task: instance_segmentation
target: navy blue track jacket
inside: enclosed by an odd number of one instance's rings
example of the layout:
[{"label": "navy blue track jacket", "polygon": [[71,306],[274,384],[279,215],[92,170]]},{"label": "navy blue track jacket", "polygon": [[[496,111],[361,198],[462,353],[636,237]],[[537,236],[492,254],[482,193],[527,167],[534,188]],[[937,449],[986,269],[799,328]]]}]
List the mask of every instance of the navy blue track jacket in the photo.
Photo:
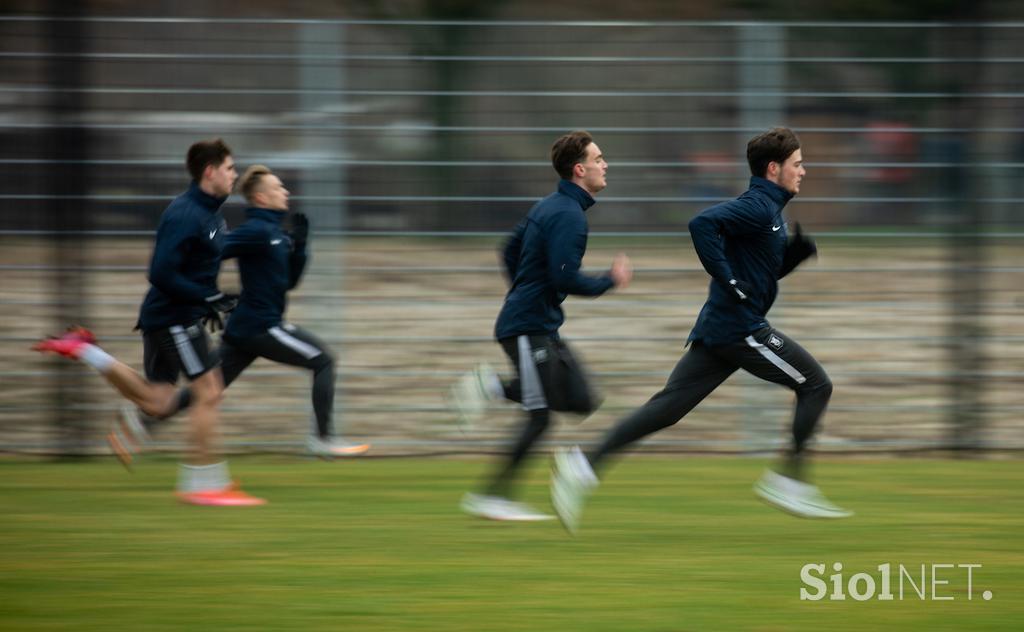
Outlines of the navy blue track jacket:
[{"label": "navy blue track jacket", "polygon": [[207,313],[205,298],[218,294],[217,279],[220,267],[220,255],[227,227],[220,208],[226,198],[216,198],[203,192],[194,181],[187,191],[176,197],[162,214],[157,230],[155,243],[148,274],[151,286],[140,308],[138,327],[145,332],[162,329],[176,325],[191,325]]},{"label": "navy blue track jacket", "polygon": [[555,335],[565,319],[560,305],[569,294],[589,296],[598,296],[615,286],[609,274],[591,276],[580,272],[588,236],[588,227],[584,211],[595,203],[594,199],[578,185],[564,179],[559,182],[557,191],[539,201],[516,228],[503,249],[503,259],[511,284],[495,326],[495,338],[500,339],[521,335]]},{"label": "navy blue track jacket", "polygon": [[282,220],[288,212],[259,208],[247,208],[246,212],[247,220],[227,235],[221,259],[237,258],[242,287],[238,305],[229,318],[224,331],[225,340],[236,341],[262,334],[271,328],[281,324],[286,307],[286,293],[297,286],[307,262],[305,243],[299,249],[282,227]]},{"label": "navy blue track jacket", "polygon": [[[733,343],[768,325],[766,315],[778,295],[778,280],[792,270],[799,262],[783,264],[789,244],[786,224],[781,212],[793,195],[773,182],[756,176],[751,178],[749,189],[736,199],[721,203],[704,210],[690,221],[689,230],[696,251],[704,268],[712,278],[708,297],[689,336],[688,342],[700,341],[709,346]],[[732,278],[745,282],[751,290],[748,300],[740,302],[727,284]]]}]

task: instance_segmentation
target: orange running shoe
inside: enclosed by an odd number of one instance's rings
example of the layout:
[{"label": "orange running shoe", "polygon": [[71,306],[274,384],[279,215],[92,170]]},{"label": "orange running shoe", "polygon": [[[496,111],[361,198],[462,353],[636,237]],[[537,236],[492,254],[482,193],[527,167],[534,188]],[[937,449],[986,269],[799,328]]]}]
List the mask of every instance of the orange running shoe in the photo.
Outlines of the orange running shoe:
[{"label": "orange running shoe", "polygon": [[235,482],[222,489],[191,492],[176,492],[179,501],[186,504],[206,506],[252,506],[263,505],[268,502],[264,499],[252,496],[239,489]]},{"label": "orange running shoe", "polygon": [[359,456],[367,452],[370,448],[370,444],[363,444],[346,441],[337,437],[331,437],[321,438],[315,435],[310,435],[307,440],[307,448],[310,453],[321,458],[346,457]]},{"label": "orange running shoe", "polygon": [[95,344],[96,338],[92,332],[80,326],[68,327],[66,332],[58,337],[51,337],[38,342],[31,347],[34,351],[55,353],[73,359],[78,359],[87,345]]},{"label": "orange running shoe", "polygon": [[139,410],[129,403],[121,406],[121,415],[112,425],[107,435],[107,439],[115,455],[124,466],[130,470],[136,454],[146,450],[151,439]]}]

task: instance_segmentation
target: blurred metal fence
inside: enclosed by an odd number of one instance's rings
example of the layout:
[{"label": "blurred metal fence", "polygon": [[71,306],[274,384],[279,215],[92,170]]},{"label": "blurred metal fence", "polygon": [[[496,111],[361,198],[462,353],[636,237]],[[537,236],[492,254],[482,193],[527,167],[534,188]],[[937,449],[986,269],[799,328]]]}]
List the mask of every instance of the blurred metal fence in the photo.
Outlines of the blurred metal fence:
[{"label": "blurred metal fence", "polygon": [[[1024,23],[677,22],[458,22],[357,20],[110,18],[0,16],[0,201],[1,324],[8,349],[0,366],[0,447],[10,450],[92,451],[118,398],[83,368],[31,356],[25,349],[35,337],[71,322],[89,323],[117,356],[138,367],[142,346],[130,330],[143,292],[152,230],[162,209],[186,184],[182,155],[196,138],[223,136],[242,166],[262,161],[282,174],[296,208],[314,217],[314,263],[292,300],[290,316],[330,341],[339,355],[339,425],[389,451],[474,450],[499,446],[517,412],[498,407],[493,422],[462,435],[455,427],[442,398],[448,383],[476,361],[505,362],[489,335],[505,289],[493,252],[501,236],[555,183],[545,155],[553,138],[570,129],[590,129],[610,161],[609,187],[589,214],[593,239],[586,263],[597,269],[623,249],[638,263],[637,280],[627,292],[593,301],[569,300],[566,333],[582,348],[608,398],[603,409],[584,424],[559,426],[554,441],[588,440],[658,389],[674,364],[706,291],[706,279],[682,229],[700,208],[742,192],[748,178],[743,153],[747,137],[777,124],[800,132],[809,173],[787,213],[821,236],[822,259],[786,281],[771,320],[817,354],[837,385],[819,446],[826,449],[1024,448],[1021,343],[1021,237]],[[788,421],[789,393],[742,377],[734,379],[680,424],[648,441],[651,447],[755,451],[778,445]],[[307,431],[307,376],[286,367],[257,363],[227,394],[224,423],[229,445],[239,448],[288,448]],[[180,444],[184,422],[161,437],[170,448]],[[240,199],[226,208],[230,225],[241,219]],[[238,284],[230,265],[221,284]]]}]

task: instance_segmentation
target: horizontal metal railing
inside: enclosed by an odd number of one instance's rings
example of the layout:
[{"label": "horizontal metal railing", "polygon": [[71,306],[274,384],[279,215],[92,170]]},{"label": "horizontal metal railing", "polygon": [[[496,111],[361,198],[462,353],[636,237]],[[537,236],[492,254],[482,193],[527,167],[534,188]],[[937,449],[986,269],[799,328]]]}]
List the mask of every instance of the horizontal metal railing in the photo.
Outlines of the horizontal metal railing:
[{"label": "horizontal metal railing", "polygon": [[[147,225],[181,182],[185,136],[220,135],[246,149],[239,161],[267,163],[296,181],[294,203],[338,212],[331,229],[316,229],[316,238],[335,239],[345,254],[372,239],[396,245],[406,259],[317,257],[289,304],[339,353],[340,416],[377,444],[397,449],[474,450],[499,448],[514,411],[499,411],[499,426],[465,437],[454,434],[440,394],[474,356],[495,350],[489,333],[504,289],[492,252],[505,231],[453,229],[505,225],[513,206],[524,211],[535,201],[533,181],[554,179],[543,157],[553,137],[580,126],[619,145],[611,168],[628,173],[631,185],[602,194],[600,208],[634,213],[619,224],[637,232],[592,231],[591,250],[620,239],[644,254],[690,244],[686,231],[651,231],[660,224],[683,228],[656,215],[669,205],[704,206],[728,197],[699,185],[741,182],[749,175],[737,139],[763,131],[760,123],[789,125],[809,140],[807,169],[824,176],[793,208],[822,207],[830,231],[815,233],[822,243],[875,248],[880,258],[864,262],[851,255],[801,270],[802,282],[787,285],[772,322],[801,318],[801,340],[830,355],[827,369],[840,386],[830,413],[861,433],[830,427],[822,445],[842,449],[921,449],[946,446],[950,410],[979,403],[1001,446],[1024,447],[1023,405],[1013,386],[1024,374],[1008,355],[1024,341],[1014,319],[1024,264],[1013,256],[1024,236],[1013,210],[1024,201],[1020,116],[1023,21],[866,21],[436,20],[0,15],[0,60],[10,75],[0,86],[0,137],[5,138],[0,239],[18,254],[0,258],[0,343],[16,350],[0,366],[0,450],[52,447],[26,422],[49,414],[53,384],[68,374],[25,350],[39,330],[76,309],[110,332],[102,338],[121,353],[138,355],[138,335],[127,333],[145,283],[151,230],[122,230]],[[706,294],[705,273],[691,253],[639,264],[633,290],[597,303],[570,302],[575,342],[604,354],[592,366],[596,378],[614,390],[600,418],[625,412],[662,383]],[[741,381],[723,401],[710,401],[696,412],[712,417],[695,438],[670,430],[646,444],[655,449],[747,450],[778,446],[782,437],[752,430],[763,410],[782,421],[790,404],[784,392],[762,398],[765,388]],[[229,422],[244,426],[263,413],[287,419],[306,415],[303,372],[256,365],[225,400]],[[90,419],[108,419],[116,404],[91,375],[75,385],[68,410]],[[89,209],[91,230],[54,230],[67,224],[14,219],[80,204]],[[244,449],[292,449],[296,429],[273,428],[252,439],[229,436],[228,445]],[[378,210],[416,219],[430,206],[460,214],[450,223],[441,211],[421,223],[347,222],[345,208],[372,219]],[[66,133],[85,133],[92,143],[81,156],[56,155],[45,141]],[[954,355],[966,337],[991,349],[990,364],[964,366]],[[472,30],[467,47],[449,50],[431,40],[439,27]],[[73,173],[87,168],[91,184],[72,190],[54,186],[47,172]],[[57,263],[51,248],[70,236],[85,241],[81,258]],[[76,23],[79,47],[70,51],[49,40],[54,25]],[[859,220],[862,206],[882,222],[891,208],[901,229],[876,232]],[[956,383],[987,385],[977,403],[952,392]],[[84,280],[82,292],[63,296],[57,283],[62,276]],[[968,204],[992,223],[953,220]],[[444,83],[425,68],[463,72],[460,82]],[[956,244],[966,237],[983,257],[964,259]],[[740,78],[780,68],[777,84]],[[878,149],[879,138],[910,140],[911,147]],[[419,261],[434,249],[441,239],[453,256]],[[846,323],[837,331],[813,323],[809,314]],[[551,45],[555,32],[574,34],[565,48]],[[224,36],[181,40],[204,27]],[[409,428],[391,433],[386,424],[406,419]],[[103,239],[103,259],[88,249]],[[76,65],[73,74],[55,73],[62,64]],[[633,347],[642,356],[617,364]],[[753,52],[773,37],[777,47]],[[924,278],[924,285],[891,282]],[[907,422],[887,427],[889,415]]]}]

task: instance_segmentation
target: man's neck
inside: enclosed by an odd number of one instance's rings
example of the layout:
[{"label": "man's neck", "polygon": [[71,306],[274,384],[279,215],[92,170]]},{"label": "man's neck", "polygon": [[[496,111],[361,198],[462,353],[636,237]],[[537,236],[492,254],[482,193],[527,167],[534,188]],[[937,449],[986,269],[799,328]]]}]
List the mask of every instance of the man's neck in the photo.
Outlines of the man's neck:
[{"label": "man's neck", "polygon": [[573,179],[569,181],[571,182],[579,187],[588,194],[592,197],[596,197],[597,193],[588,189],[585,185],[583,181],[575,179]]},{"label": "man's neck", "polygon": [[213,185],[207,181],[203,181],[198,184],[200,190],[212,197],[216,198],[225,197],[217,194],[213,190]]}]

